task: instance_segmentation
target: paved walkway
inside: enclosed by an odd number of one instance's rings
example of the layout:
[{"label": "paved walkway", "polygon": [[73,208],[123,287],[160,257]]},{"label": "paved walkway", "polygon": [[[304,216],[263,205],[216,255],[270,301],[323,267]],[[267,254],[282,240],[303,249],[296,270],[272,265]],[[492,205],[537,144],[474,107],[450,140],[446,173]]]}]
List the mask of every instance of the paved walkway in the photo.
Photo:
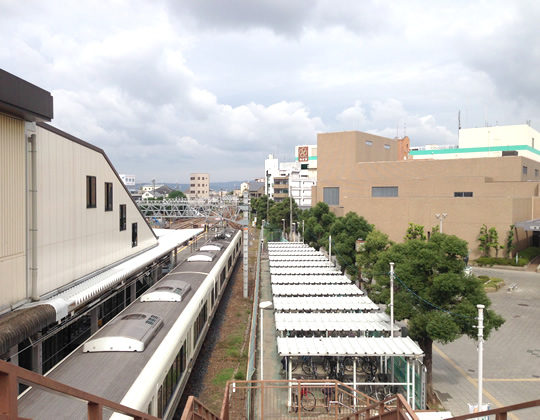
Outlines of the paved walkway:
[{"label": "paved walkway", "polygon": [[[490,403],[492,408],[519,403],[540,398],[540,274],[530,272],[480,268],[474,268],[474,274],[503,278],[508,286],[488,295],[492,301],[492,308],[507,320],[499,331],[493,331],[484,344],[483,383],[483,401]],[[435,344],[433,351],[433,383],[443,405],[455,415],[465,414],[469,412],[467,403],[477,403],[478,390],[477,385],[478,359],[477,346],[474,340],[464,337],[446,345]],[[523,420],[540,419],[540,407],[516,412],[508,418]],[[516,284],[516,288],[509,292],[507,287],[512,284]]]}]

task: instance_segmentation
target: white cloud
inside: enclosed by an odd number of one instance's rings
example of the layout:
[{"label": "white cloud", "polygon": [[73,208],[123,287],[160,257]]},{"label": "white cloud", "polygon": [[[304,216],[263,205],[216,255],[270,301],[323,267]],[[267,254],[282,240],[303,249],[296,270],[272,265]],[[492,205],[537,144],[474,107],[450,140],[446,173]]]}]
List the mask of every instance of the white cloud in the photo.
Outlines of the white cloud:
[{"label": "white cloud", "polygon": [[55,109],[54,125],[105,150],[119,172],[134,173],[140,181],[152,179],[187,181],[190,172],[209,171],[213,180],[243,180],[262,175],[265,157],[271,152],[280,158],[292,159],[295,144],[314,144],[317,132],[358,129],[390,137],[407,133],[413,145],[457,142],[457,115],[460,110],[463,127],[524,123],[540,112],[536,70],[540,64],[540,51],[533,41],[539,36],[540,5],[524,0],[509,3],[496,0],[488,3],[460,0],[444,4],[418,0],[406,2],[299,0],[227,1],[120,0],[100,2],[85,0],[75,3],[29,0],[24,8],[12,0],[0,3],[0,61],[2,68],[53,93]]}]

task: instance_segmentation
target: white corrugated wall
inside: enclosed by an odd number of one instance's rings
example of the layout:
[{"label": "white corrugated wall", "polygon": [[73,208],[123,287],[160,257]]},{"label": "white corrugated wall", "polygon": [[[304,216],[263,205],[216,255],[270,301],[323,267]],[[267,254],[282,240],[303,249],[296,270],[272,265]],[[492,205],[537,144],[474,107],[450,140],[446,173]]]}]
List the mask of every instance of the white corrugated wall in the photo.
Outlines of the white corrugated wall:
[{"label": "white corrugated wall", "polygon": [[6,309],[11,305],[26,298],[26,199],[25,176],[25,148],[24,121],[0,114],[0,311]]}]

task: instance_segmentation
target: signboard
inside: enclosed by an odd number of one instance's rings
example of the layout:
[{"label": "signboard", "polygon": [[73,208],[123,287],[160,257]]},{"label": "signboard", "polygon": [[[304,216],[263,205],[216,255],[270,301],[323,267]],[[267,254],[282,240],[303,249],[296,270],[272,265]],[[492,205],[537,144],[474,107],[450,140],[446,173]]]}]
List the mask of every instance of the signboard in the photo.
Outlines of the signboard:
[{"label": "signboard", "polygon": [[301,162],[308,162],[309,158],[309,149],[307,146],[303,146],[298,148],[298,161]]}]

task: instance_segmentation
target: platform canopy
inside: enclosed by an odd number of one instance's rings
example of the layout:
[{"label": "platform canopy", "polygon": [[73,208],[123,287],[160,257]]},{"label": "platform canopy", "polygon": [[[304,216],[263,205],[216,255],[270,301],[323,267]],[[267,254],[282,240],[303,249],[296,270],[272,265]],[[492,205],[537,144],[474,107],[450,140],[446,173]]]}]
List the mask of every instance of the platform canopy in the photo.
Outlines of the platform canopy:
[{"label": "platform canopy", "polygon": [[338,276],[343,274],[340,271],[332,267],[275,267],[270,267],[270,274],[273,275],[277,274],[278,275],[290,274],[291,275],[333,275]]},{"label": "platform canopy", "polygon": [[314,312],[319,311],[378,311],[379,307],[368,298],[364,296],[350,297],[338,297],[334,296],[330,297],[275,297],[273,298],[275,311],[290,311],[294,312],[303,311],[310,311]]},{"label": "platform canopy", "polygon": [[423,357],[423,353],[419,346],[409,337],[338,337],[277,337],[278,352],[280,356],[357,356],[361,357],[368,356],[398,356],[419,358]]},{"label": "platform canopy", "polygon": [[[372,332],[376,331],[385,332],[390,332],[390,319],[388,315],[384,313],[342,313],[338,312],[320,313],[316,312],[306,313],[300,313],[276,312],[275,317],[276,331],[335,331]],[[394,331],[399,331],[400,327],[394,326]]]},{"label": "platform canopy", "polygon": [[310,268],[321,267],[335,267],[330,261],[326,260],[304,260],[303,257],[297,257],[296,260],[282,261],[270,260],[269,263],[270,268],[277,268],[282,267],[286,268],[293,267],[306,267]]},{"label": "platform canopy", "polygon": [[308,244],[305,244],[301,242],[268,242],[268,248],[271,249],[282,249],[301,248],[310,248]]},{"label": "platform canopy", "polygon": [[365,294],[356,286],[352,284],[316,285],[311,285],[307,287],[304,285],[277,285],[272,284],[272,294],[275,296],[361,296]]},{"label": "platform canopy", "polygon": [[315,275],[279,275],[275,274],[271,276],[271,281],[272,285],[277,284],[291,284],[289,285],[298,284],[302,285],[319,284],[352,284],[350,279],[342,275],[340,276],[332,275],[334,276],[322,275],[319,276]]},{"label": "platform canopy", "polygon": [[304,261],[328,261],[328,258],[323,255],[311,254],[309,255],[304,255],[300,256],[296,255],[269,255],[269,259],[272,263],[272,261],[299,261],[297,260]]}]

